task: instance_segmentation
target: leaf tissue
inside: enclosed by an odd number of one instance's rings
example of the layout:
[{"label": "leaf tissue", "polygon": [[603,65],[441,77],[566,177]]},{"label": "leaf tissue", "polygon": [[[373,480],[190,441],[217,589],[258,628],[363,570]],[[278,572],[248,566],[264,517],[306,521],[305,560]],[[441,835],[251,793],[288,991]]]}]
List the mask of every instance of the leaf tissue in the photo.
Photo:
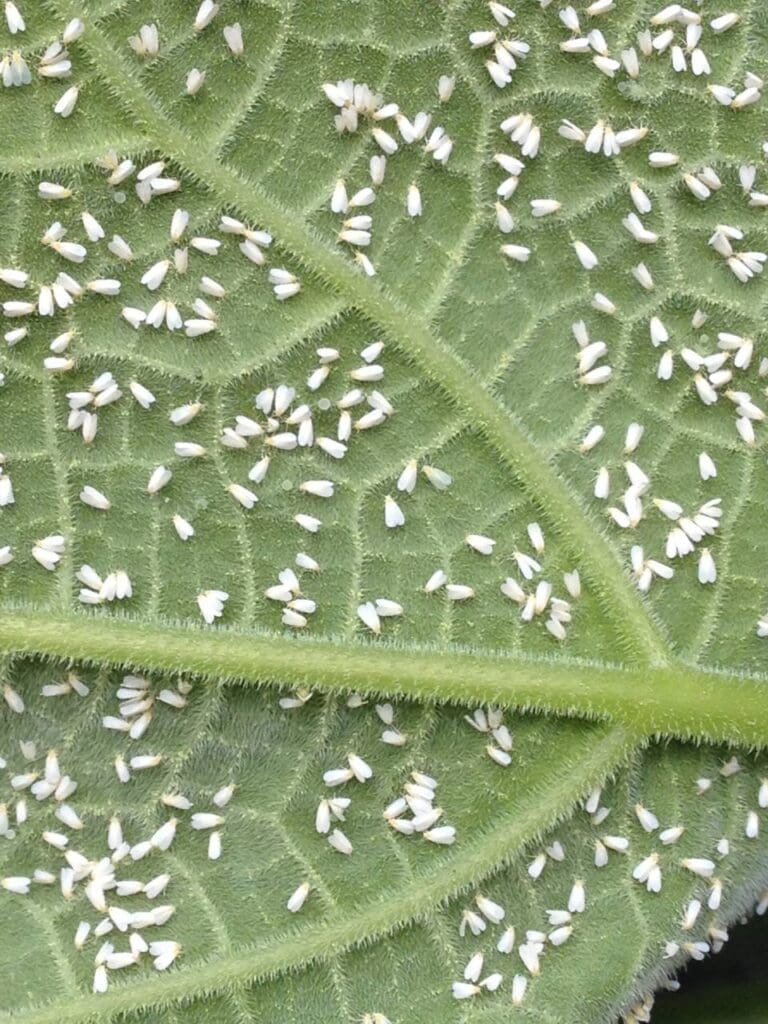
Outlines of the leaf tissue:
[{"label": "leaf tissue", "polygon": [[526,1021],[547,1024],[641,1024],[682,965],[718,953],[745,914],[768,910],[766,639],[768,635],[764,337],[768,132],[768,8],[753,1],[701,2],[491,0],[8,0],[0,30],[0,304],[0,686],[0,1020],[21,1024],[282,1021],[288,1024],[412,1024]]}]

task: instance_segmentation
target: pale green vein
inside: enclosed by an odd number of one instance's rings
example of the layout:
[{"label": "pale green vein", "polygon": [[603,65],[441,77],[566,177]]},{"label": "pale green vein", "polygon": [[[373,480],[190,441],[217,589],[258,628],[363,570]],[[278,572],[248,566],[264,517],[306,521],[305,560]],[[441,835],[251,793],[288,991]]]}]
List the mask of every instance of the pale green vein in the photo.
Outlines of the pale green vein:
[{"label": "pale green vein", "polygon": [[96,145],[68,145],[66,150],[52,148],[42,153],[38,152],[31,154],[10,151],[3,153],[0,165],[4,174],[37,174],[69,168],[76,169],[87,163],[94,163],[101,160],[106,152],[113,150],[117,152],[130,152],[136,155],[146,153],[154,147],[154,142],[141,133],[135,132],[103,139]]},{"label": "pale green vein", "polygon": [[[650,619],[609,544],[584,514],[578,499],[514,421],[464,363],[380,285],[358,272],[351,262],[329,248],[304,221],[269,197],[258,183],[245,179],[213,158],[168,119],[159,103],[145,92],[136,76],[95,26],[83,39],[89,55],[118,102],[127,107],[161,149],[224,201],[269,229],[305,266],[367,317],[380,326],[403,352],[421,368],[484,435],[508,465],[570,549],[617,632],[617,642],[639,660],[661,665],[668,660],[668,648],[654,622]],[[71,11],[62,4],[56,4],[63,16]]]},{"label": "pale green vein", "polygon": [[145,670],[193,672],[213,678],[227,677],[253,683],[270,682],[335,691],[375,692],[423,699],[502,704],[510,707],[616,721],[645,736],[663,735],[716,742],[724,741],[758,747],[768,744],[768,681],[705,670],[682,662],[660,667],[616,666],[453,649],[400,648],[380,643],[342,642],[167,625],[87,616],[59,619],[20,609],[16,614],[0,614],[0,648],[18,652],[139,667]]},{"label": "pale green vein", "polygon": [[153,1007],[155,1012],[180,1000],[241,987],[266,977],[329,959],[346,949],[382,937],[431,912],[442,903],[510,861],[526,845],[562,819],[581,795],[603,780],[630,756],[638,737],[624,728],[606,728],[601,736],[586,732],[567,773],[561,772],[559,762],[550,762],[549,783],[523,793],[512,814],[502,817],[492,830],[457,844],[454,856],[442,862],[440,872],[418,874],[396,892],[353,913],[331,913],[320,923],[298,929],[227,956],[126,985],[113,985],[104,996],[86,994],[9,1014],[5,1020],[27,1024],[58,1024],[87,1020],[108,1020],[116,1014]]}]

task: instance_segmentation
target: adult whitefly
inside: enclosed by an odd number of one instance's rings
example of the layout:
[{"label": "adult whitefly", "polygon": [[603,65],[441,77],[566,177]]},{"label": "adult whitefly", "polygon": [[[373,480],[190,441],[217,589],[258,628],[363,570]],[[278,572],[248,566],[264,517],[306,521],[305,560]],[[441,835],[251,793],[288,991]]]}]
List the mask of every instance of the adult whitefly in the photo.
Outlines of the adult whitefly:
[{"label": "adult whitefly", "polygon": [[258,496],[250,489],[235,482],[233,482],[227,485],[226,489],[239,505],[248,510],[252,509],[259,500]]},{"label": "adult whitefly", "polygon": [[711,584],[715,582],[717,577],[717,572],[715,562],[711,552],[708,548],[703,548],[699,558],[697,574],[699,582],[703,584]]},{"label": "adult whitefly", "polygon": [[380,617],[397,617],[403,614],[403,607],[400,603],[388,598],[377,598],[374,603],[375,609]]},{"label": "adult whitefly", "polygon": [[545,853],[538,853],[528,866],[527,871],[530,877],[537,880],[541,875],[546,865],[547,858]]},{"label": "adult whitefly", "polygon": [[492,745],[486,745],[486,752],[490,759],[502,767],[508,767],[512,762],[512,758],[508,751]]},{"label": "adult whitefly", "polygon": [[375,634],[381,633],[381,620],[373,602],[365,602],[357,606],[357,615],[366,627]]},{"label": "adult whitefly", "polygon": [[454,826],[448,825],[443,825],[422,832],[422,837],[429,842],[436,845],[453,845],[456,840],[456,830]]},{"label": "adult whitefly", "polygon": [[152,472],[147,487],[147,492],[151,495],[157,493],[168,484],[172,477],[172,472],[164,466],[158,466]]},{"label": "adult whitefly", "polygon": [[197,602],[200,613],[205,621],[210,625],[223,614],[224,606],[229,597],[228,593],[218,590],[205,590],[197,596]]},{"label": "adult whitefly", "polygon": [[353,853],[353,845],[345,834],[340,829],[334,829],[327,837],[327,841],[333,849],[342,854],[348,856]]},{"label": "adult whitefly", "polygon": [[428,594],[433,593],[442,587],[447,583],[448,577],[444,570],[440,569],[436,569],[432,574],[425,584],[423,589]]},{"label": "adult whitefly", "polygon": [[681,866],[693,874],[703,878],[710,878],[715,870],[715,863],[708,858],[694,857],[692,858],[685,858],[679,862]]},{"label": "adult whitefly", "polygon": [[348,761],[349,767],[354,777],[361,783],[370,779],[373,775],[373,771],[369,764],[361,757],[356,754],[352,753],[348,755]]},{"label": "adult whitefly", "polygon": [[317,533],[320,529],[322,525],[322,521],[318,518],[305,513],[297,513],[293,518],[294,522],[302,528],[311,533]]},{"label": "adult whitefly", "polygon": [[506,244],[501,246],[501,252],[506,256],[514,261],[523,263],[528,261],[530,257],[531,251],[529,247],[518,244]]},{"label": "adult whitefly", "polygon": [[3,687],[3,696],[6,703],[10,710],[18,714],[22,714],[25,709],[25,704],[21,695],[7,682]]},{"label": "adult whitefly", "polygon": [[511,991],[511,1000],[513,1006],[518,1007],[522,1005],[524,1001],[528,983],[528,978],[524,975],[519,974],[514,976]]},{"label": "adult whitefly", "polygon": [[570,913],[580,913],[584,911],[586,906],[586,896],[584,883],[580,880],[576,880],[573,884],[568,900],[567,906]]},{"label": "adult whitefly", "polygon": [[153,959],[153,965],[156,970],[161,971],[166,970],[177,958],[181,952],[181,947],[179,943],[172,940],[162,940],[149,942],[149,954]]},{"label": "adult whitefly", "polygon": [[480,554],[485,555],[492,555],[496,542],[494,539],[480,534],[467,534],[464,539],[468,547]]},{"label": "adult whitefly", "polygon": [[659,839],[662,844],[667,845],[671,845],[677,842],[681,837],[685,831],[684,826],[671,826],[659,832]]},{"label": "adult whitefly", "polygon": [[305,903],[310,891],[310,883],[304,881],[296,889],[290,897],[286,905],[288,910],[292,913],[296,913],[301,910]]},{"label": "adult whitefly", "polygon": [[156,401],[155,395],[147,388],[138,381],[132,380],[129,384],[129,388],[133,397],[141,407],[148,410]]},{"label": "adult whitefly", "polygon": [[478,894],[475,898],[476,905],[485,918],[492,923],[497,924],[503,920],[505,916],[505,910],[501,905],[482,894]]},{"label": "adult whitefly", "polygon": [[462,1000],[474,997],[481,991],[480,987],[476,984],[472,982],[452,982],[452,994],[455,1000]]},{"label": "adult whitefly", "polygon": [[166,259],[157,262],[147,269],[141,277],[140,281],[148,290],[153,291],[157,290],[163,282],[170,266],[170,261]]},{"label": "adult whitefly", "polygon": [[634,807],[635,814],[640,824],[645,831],[650,833],[659,828],[659,821],[655,814],[638,802]]},{"label": "adult whitefly", "polygon": [[221,815],[211,812],[196,812],[191,816],[190,823],[192,828],[196,830],[207,830],[219,827],[224,824],[225,819]]}]

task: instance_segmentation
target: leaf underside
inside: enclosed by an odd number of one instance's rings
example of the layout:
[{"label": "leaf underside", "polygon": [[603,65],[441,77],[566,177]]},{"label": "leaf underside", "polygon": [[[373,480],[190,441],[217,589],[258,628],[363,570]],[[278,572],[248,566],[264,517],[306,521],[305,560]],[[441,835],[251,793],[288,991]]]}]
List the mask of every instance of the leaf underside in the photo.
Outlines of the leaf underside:
[{"label": "leaf underside", "polygon": [[[182,943],[180,964],[161,979],[148,963],[114,978],[105,996],[87,993],[99,940],[91,936],[82,952],[71,941],[80,919],[96,924],[100,916],[84,899],[62,900],[57,887],[37,886],[33,897],[7,896],[3,908],[10,961],[3,975],[3,1012],[14,1020],[157,1019],[158,1013],[211,1020],[281,1011],[286,1020],[350,1020],[374,1010],[396,1020],[463,1019],[449,989],[474,951],[486,952],[486,972],[526,973],[516,953],[501,955],[494,948],[505,926],[514,926],[520,944],[527,929],[552,931],[544,911],[565,908],[574,879],[584,879],[587,903],[566,946],[550,950],[524,1004],[531,1019],[591,1022],[611,1018],[634,991],[643,992],[657,976],[664,943],[707,940],[708,928],[735,920],[747,906],[766,867],[765,843],[744,838],[744,823],[766,763],[743,762],[743,771],[726,779],[718,773],[725,757],[715,748],[674,745],[632,754],[633,742],[621,728],[507,716],[516,749],[512,765],[503,770],[485,757],[486,738],[468,725],[459,709],[424,708],[406,701],[396,705],[396,723],[411,739],[404,751],[380,744],[381,723],[370,706],[351,709],[334,697],[316,698],[290,713],[279,708],[273,693],[234,686],[194,685],[186,709],[160,706],[146,738],[137,744],[101,728],[101,717],[115,710],[118,674],[85,670],[78,675],[92,690],[87,697],[40,698],[36,693],[62,666],[17,660],[8,672],[19,692],[31,695],[24,713],[7,722],[8,750],[30,735],[58,751],[61,768],[79,782],[73,801],[85,823],[71,844],[94,861],[105,854],[107,822],[116,812],[130,844],[150,835],[173,813],[180,819],[176,838],[169,852],[154,851],[118,874],[146,881],[165,871],[172,879],[160,901],[176,906],[175,916],[157,933]],[[427,768],[438,781],[439,802],[457,833],[456,845],[440,849],[417,836],[396,835],[381,815],[415,771]],[[352,800],[342,827],[355,848],[349,858],[338,853],[315,830],[315,809],[328,790],[320,779],[327,766],[343,764],[349,751],[366,751],[375,767],[374,779],[333,791]],[[54,869],[60,854],[41,847],[40,831],[61,828],[49,805],[32,802],[28,832],[3,845],[2,872],[15,875]],[[190,829],[190,814],[162,807],[161,794],[182,792],[198,810],[212,809],[211,794],[232,780],[238,783],[222,831],[224,853],[218,862],[207,859],[207,833]],[[680,867],[681,858],[711,854],[722,835],[732,836],[730,854],[716,858],[725,896],[717,914],[705,909],[711,884]],[[463,909],[472,908],[478,892],[505,906],[506,920],[477,937],[457,934]],[[122,785],[111,767],[115,755],[163,751],[164,761]],[[685,825],[680,842],[666,847],[641,828],[632,808],[636,802],[648,804],[663,826]],[[630,876],[634,864],[655,851],[661,854],[663,893],[652,896]],[[599,826],[573,804],[611,774],[600,801],[611,813]],[[607,867],[593,867],[594,842],[604,835],[622,835],[631,842],[627,854],[611,853]],[[507,991],[478,999],[479,1018],[506,1020],[511,1007]],[[526,873],[529,862],[559,839],[565,859],[549,861],[537,882]],[[294,918],[286,909],[287,897],[305,880],[312,886],[306,904]],[[691,931],[680,930],[680,915],[693,897],[706,904]],[[145,897],[112,901],[136,910],[153,906]],[[30,770],[19,753],[7,760],[9,773]],[[696,795],[696,779],[713,779],[709,793]],[[683,950],[664,967],[670,969],[686,958]],[[120,933],[109,937],[119,949],[127,945]]]},{"label": "leaf underside", "polygon": [[[738,920],[767,882],[765,841],[744,836],[765,763],[745,751],[738,775],[719,774],[731,752],[680,741],[766,746],[765,653],[756,624],[767,608],[761,328],[766,294],[761,273],[742,283],[707,241],[723,223],[743,230],[745,252],[766,250],[763,103],[735,110],[718,104],[707,84],[743,88],[744,75],[768,72],[768,15],[759,3],[733,0],[738,24],[719,34],[702,21],[710,77],[674,72],[668,50],[640,59],[639,77],[603,75],[588,56],[560,50],[571,34],[552,7],[524,0],[505,30],[482,2],[223,2],[210,24],[195,32],[196,2],[27,0],[26,30],[5,40],[29,62],[34,81],[0,94],[0,267],[28,272],[23,290],[0,281],[0,302],[34,301],[62,270],[82,282],[119,279],[119,298],[86,292],[64,311],[3,321],[29,333],[0,350],[0,448],[15,500],[0,507],[0,621],[7,680],[24,696],[25,713],[2,712],[0,752],[8,763],[1,799],[13,810],[12,774],[39,770],[52,747],[79,787],[70,800],[86,823],[69,844],[94,859],[103,856],[112,814],[137,843],[169,817],[159,795],[182,788],[201,812],[222,784],[237,783],[215,862],[183,811],[175,844],[119,876],[146,879],[167,869],[175,915],[156,935],[182,943],[180,959],[161,975],[150,962],[111,972],[108,992],[90,994],[98,938],[76,952],[71,939],[79,921],[100,918],[82,895],[34,883],[29,897],[1,892],[0,1013],[15,1021],[251,1020],[350,1021],[378,1012],[397,1022],[526,1020],[602,1024],[644,997],[691,953],[684,946]],[[460,915],[480,890],[502,904],[521,941],[526,929],[551,931],[544,911],[565,906],[575,878],[586,882],[587,905],[566,945],[548,950],[520,1008],[511,1009],[511,976],[528,973],[518,955],[493,952],[502,927],[459,939]],[[394,121],[361,116],[358,131],[337,133],[323,82],[363,81],[411,118],[426,110],[454,141],[446,164],[403,140]],[[346,213],[372,216],[371,278],[356,264],[328,202],[339,177],[350,195],[369,185],[377,123],[400,141],[372,203]],[[194,681],[187,708],[156,706],[150,731],[138,741],[101,727],[102,716],[116,714],[120,669],[149,675],[153,693],[183,676]],[[366,398],[349,412],[356,421],[384,395],[393,408],[374,429],[354,429],[340,460],[313,444],[282,452],[265,441],[302,402],[311,406],[314,437],[338,437],[341,396],[358,386]],[[381,816],[415,769],[435,776],[452,847],[394,834]],[[333,851],[312,825],[325,770],[343,765],[352,751],[372,762],[373,781],[347,784],[350,858]],[[24,876],[65,863],[39,836],[44,828],[67,832],[47,802],[30,800],[30,821],[0,846],[0,876]],[[169,300],[188,320],[204,274],[224,285],[211,334],[129,326],[119,311]],[[658,6],[636,0],[599,16],[576,4],[584,33],[599,28],[613,57],[635,44]],[[664,554],[672,524],[651,499],[679,502],[687,517],[718,497],[723,517],[685,558]],[[515,742],[508,768],[492,763],[459,705],[502,705]],[[467,34],[484,29],[530,44],[506,88],[496,88]],[[562,640],[544,628],[552,607],[527,619],[499,587],[510,576],[530,594],[542,579],[571,604]],[[142,202],[131,177],[109,186],[104,158],[110,151],[140,168],[161,160],[180,190]],[[124,394],[99,410],[97,435],[87,444],[67,400],[109,370]],[[610,159],[557,133],[564,118],[588,132],[596,122],[649,132]],[[281,625],[282,604],[264,595],[290,565],[316,610],[300,630]],[[450,988],[475,950],[505,976],[500,990],[457,1002]],[[88,606],[80,601],[82,566],[130,575],[132,597]],[[40,56],[74,16],[85,20],[66,80],[39,76]],[[613,371],[606,384],[580,384],[572,325],[581,319]],[[516,226],[502,234],[495,217],[501,152],[524,160],[516,191],[505,202]],[[274,236],[256,267],[219,226],[223,214]],[[733,375],[705,405],[689,361],[722,352]],[[608,516],[640,471],[648,478],[639,522],[622,529]],[[721,908],[707,910],[709,884],[679,866],[682,857],[713,857],[724,888]],[[524,112],[541,131],[540,153],[529,158],[498,126]],[[40,239],[57,219],[89,252],[83,264],[69,263]],[[629,183],[638,182],[653,203],[640,219],[659,241],[641,245],[621,224],[634,207]],[[685,833],[672,847],[643,832],[632,807],[639,802]],[[404,747],[381,744],[374,694],[392,696]],[[271,428],[255,396],[284,384],[297,389],[290,407]],[[641,595],[630,547],[675,568]],[[162,764],[120,784],[112,764],[117,755],[163,754]],[[451,474],[445,491],[420,476],[412,494],[396,488],[408,460]],[[631,875],[636,863],[656,850],[663,868],[663,892],[650,895]],[[150,293],[140,278],[184,245],[190,262]],[[41,686],[65,679],[70,665],[91,688],[87,697],[42,698]],[[373,636],[357,608],[382,597],[403,605]],[[594,868],[594,842],[603,834],[628,836],[631,849]],[[435,569],[475,592],[463,602],[423,588]],[[159,28],[159,55],[142,60],[126,42],[148,23]],[[241,415],[267,431],[236,450],[220,442]],[[382,380],[357,382],[361,349],[379,340]],[[196,597],[212,589],[229,595],[215,625],[202,625]],[[316,691],[303,707],[286,713],[265,683]],[[302,285],[297,295],[277,302],[267,268],[286,268]],[[30,553],[41,538],[62,534],[65,545],[49,572]],[[702,202],[682,179],[709,166],[722,183]],[[566,850],[534,883],[526,865],[557,838]],[[599,827],[581,807],[588,792],[600,784],[610,815]],[[51,340],[70,330],[65,373],[45,368]],[[326,381],[311,389],[319,348],[339,350]],[[52,107],[70,85],[80,89],[72,116],[61,118]],[[190,402],[203,408],[186,426],[173,425],[169,411]],[[226,490],[233,483],[253,489],[259,502],[247,511]],[[221,29],[241,23],[245,52],[233,56]],[[60,202],[39,197],[40,182],[64,184],[73,194]],[[312,889],[295,918],[284,904],[302,880]],[[149,475],[162,464],[174,475],[159,493],[147,494]],[[704,547],[717,563],[716,583],[697,581]],[[406,523],[385,526],[385,496],[395,495]],[[692,929],[681,931],[681,915],[692,898],[705,904]],[[530,201],[551,198],[563,204],[552,216],[533,217]],[[302,492],[305,480],[333,481],[332,499]],[[191,216],[178,244],[168,234],[177,207]],[[109,497],[107,511],[79,499],[86,484]],[[610,471],[610,500],[593,497],[599,467]],[[84,210],[105,228],[103,241],[85,238]],[[574,254],[578,239],[600,259],[588,272]],[[207,75],[196,96],[183,94],[191,67]],[[674,167],[652,168],[650,151],[680,154]],[[487,557],[467,545],[468,533],[496,541]],[[106,248],[116,233],[132,247],[128,262]],[[215,257],[196,250],[193,236],[222,241]],[[539,559],[531,582],[520,573],[519,552]],[[177,441],[205,446],[199,459],[174,454]],[[409,217],[405,195],[417,184],[424,208]],[[636,451],[624,451],[631,422],[645,427]],[[450,100],[438,102],[439,76],[456,76]],[[749,360],[721,334],[755,340]],[[527,263],[504,257],[503,244],[529,247]],[[580,443],[595,423],[606,436],[589,452]],[[155,397],[148,410],[128,390],[137,381]],[[717,478],[701,480],[700,452],[715,460]],[[578,570],[582,594],[570,597],[562,575]],[[645,290],[631,272],[642,260],[655,285]],[[321,518],[319,533],[302,531],[295,514]],[[294,568],[299,550],[317,560],[319,572]],[[187,518],[196,533],[182,542],[172,516]],[[668,340],[652,344],[650,318],[662,320]],[[529,523],[540,523],[546,547],[535,553]],[[267,454],[270,468],[255,484],[247,474]],[[670,380],[656,374],[665,351],[674,357]],[[593,307],[598,292],[617,307],[612,315]],[[365,707],[347,707],[349,693],[372,695]],[[37,743],[27,762],[18,742]],[[699,797],[695,779],[715,780]],[[681,949],[662,962],[665,942]]]}]

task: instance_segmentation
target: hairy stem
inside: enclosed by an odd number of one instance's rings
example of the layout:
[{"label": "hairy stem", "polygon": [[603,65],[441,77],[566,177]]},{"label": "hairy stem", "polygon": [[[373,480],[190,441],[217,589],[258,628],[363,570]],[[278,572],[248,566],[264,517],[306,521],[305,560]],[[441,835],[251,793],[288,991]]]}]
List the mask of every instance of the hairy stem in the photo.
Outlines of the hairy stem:
[{"label": "hairy stem", "polygon": [[611,720],[645,736],[661,735],[714,742],[728,742],[758,747],[768,743],[768,690],[762,681],[705,671],[683,662],[655,669],[558,661],[453,650],[439,653],[428,649],[403,649],[378,643],[352,643],[258,634],[86,617],[62,620],[31,612],[0,616],[0,645],[4,650],[159,670],[197,673],[215,678],[226,677],[252,683],[271,681],[290,686],[303,685],[324,690],[376,692],[424,699],[503,704],[508,707]]}]

